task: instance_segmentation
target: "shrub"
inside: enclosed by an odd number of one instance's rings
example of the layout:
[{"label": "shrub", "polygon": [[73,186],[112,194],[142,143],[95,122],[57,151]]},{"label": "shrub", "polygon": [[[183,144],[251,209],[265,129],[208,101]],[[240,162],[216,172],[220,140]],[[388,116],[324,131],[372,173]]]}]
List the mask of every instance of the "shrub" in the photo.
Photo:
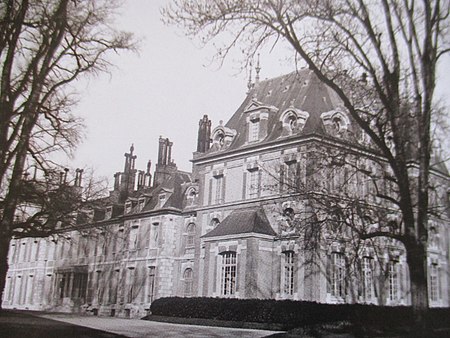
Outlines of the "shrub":
[{"label": "shrub", "polygon": [[[153,315],[172,317],[197,318],[244,322],[270,323],[279,324],[290,327],[338,322],[344,321],[357,325],[369,323],[372,327],[399,327],[412,325],[412,308],[403,306],[399,307],[392,307],[356,304],[324,304],[312,302],[283,300],[239,299],[215,298],[189,298],[169,297],[155,300],[150,307]],[[450,316],[450,309],[446,308],[430,309],[430,325],[438,327],[445,323]]]}]

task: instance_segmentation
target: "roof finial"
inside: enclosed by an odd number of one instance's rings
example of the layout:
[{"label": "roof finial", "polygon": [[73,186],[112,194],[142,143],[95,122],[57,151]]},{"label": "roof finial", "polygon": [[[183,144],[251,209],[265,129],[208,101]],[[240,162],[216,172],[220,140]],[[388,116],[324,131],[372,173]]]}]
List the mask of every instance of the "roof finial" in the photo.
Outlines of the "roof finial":
[{"label": "roof finial", "polygon": [[250,66],[249,77],[247,85],[249,91],[250,91],[253,85],[252,84],[252,63],[250,60]]},{"label": "roof finial", "polygon": [[256,74],[255,80],[255,84],[258,84],[260,79],[259,74],[261,69],[260,64],[260,55],[258,52],[257,57],[257,64],[255,68]]}]

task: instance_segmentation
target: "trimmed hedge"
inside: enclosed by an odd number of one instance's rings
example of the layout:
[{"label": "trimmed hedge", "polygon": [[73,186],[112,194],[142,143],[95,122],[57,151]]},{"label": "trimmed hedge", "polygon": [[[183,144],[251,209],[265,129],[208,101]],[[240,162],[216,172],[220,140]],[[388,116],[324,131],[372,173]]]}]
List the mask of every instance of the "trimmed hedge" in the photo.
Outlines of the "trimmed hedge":
[{"label": "trimmed hedge", "polygon": [[[313,302],[282,300],[238,299],[214,298],[191,298],[169,297],[155,300],[150,307],[152,315],[171,317],[196,318],[230,321],[280,324],[291,328],[306,325],[311,325],[342,321],[346,321],[356,325],[367,323],[375,327],[396,327],[409,326],[413,325],[412,308],[404,306],[396,307],[355,304],[325,304]],[[448,322],[450,315],[450,308],[429,309],[429,324],[433,327],[440,327]]]}]

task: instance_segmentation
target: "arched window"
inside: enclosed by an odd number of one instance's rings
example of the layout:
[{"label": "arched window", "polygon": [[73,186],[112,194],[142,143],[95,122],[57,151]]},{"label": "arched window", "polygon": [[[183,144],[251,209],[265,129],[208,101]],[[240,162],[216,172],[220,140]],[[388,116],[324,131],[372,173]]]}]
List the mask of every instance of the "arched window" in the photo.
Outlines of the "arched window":
[{"label": "arched window", "polygon": [[220,288],[222,296],[231,296],[235,295],[236,291],[237,264],[236,252],[232,251],[228,251],[221,254],[220,277],[221,277],[220,284],[221,282]]},{"label": "arched window", "polygon": [[187,229],[186,245],[187,247],[194,246],[195,230],[195,224],[193,223],[189,223],[187,226],[186,231]]},{"label": "arched window", "polygon": [[190,268],[186,268],[183,275],[184,283],[184,296],[186,297],[188,297],[192,296],[193,288],[193,270]]}]

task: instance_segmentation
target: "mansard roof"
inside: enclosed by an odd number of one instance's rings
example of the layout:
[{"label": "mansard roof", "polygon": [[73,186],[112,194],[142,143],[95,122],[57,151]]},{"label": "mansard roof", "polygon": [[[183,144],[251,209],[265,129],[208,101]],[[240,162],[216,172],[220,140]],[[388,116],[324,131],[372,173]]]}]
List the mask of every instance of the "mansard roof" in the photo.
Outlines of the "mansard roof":
[{"label": "mansard roof", "polygon": [[280,137],[282,132],[282,124],[280,120],[283,113],[290,109],[294,109],[306,112],[310,115],[306,121],[305,125],[300,133],[304,135],[309,134],[325,134],[326,130],[321,117],[322,113],[333,111],[342,107],[342,103],[334,92],[322,82],[317,77],[310,69],[302,69],[292,73],[274,78],[262,81],[254,86],[249,92],[246,98],[242,104],[226,124],[226,127],[237,131],[237,135],[229,149],[238,148],[246,144],[246,113],[249,107],[256,109],[258,104],[263,107],[274,107],[269,116],[267,137],[265,138],[265,142],[274,140]]},{"label": "mansard roof", "polygon": [[[190,174],[182,171],[177,170],[166,180],[165,180],[159,185],[152,190],[150,196],[150,201],[143,208],[142,212],[154,210],[158,208],[172,208],[181,210],[183,206],[184,190],[183,188],[185,183],[191,182]],[[159,194],[163,193],[165,192],[169,195],[167,200],[162,207],[158,207],[159,199]]]},{"label": "mansard roof", "polygon": [[228,216],[214,229],[201,237],[205,238],[250,233],[255,233],[274,236],[276,235],[265,214],[264,210],[260,209],[243,209],[239,210],[235,210]]}]

